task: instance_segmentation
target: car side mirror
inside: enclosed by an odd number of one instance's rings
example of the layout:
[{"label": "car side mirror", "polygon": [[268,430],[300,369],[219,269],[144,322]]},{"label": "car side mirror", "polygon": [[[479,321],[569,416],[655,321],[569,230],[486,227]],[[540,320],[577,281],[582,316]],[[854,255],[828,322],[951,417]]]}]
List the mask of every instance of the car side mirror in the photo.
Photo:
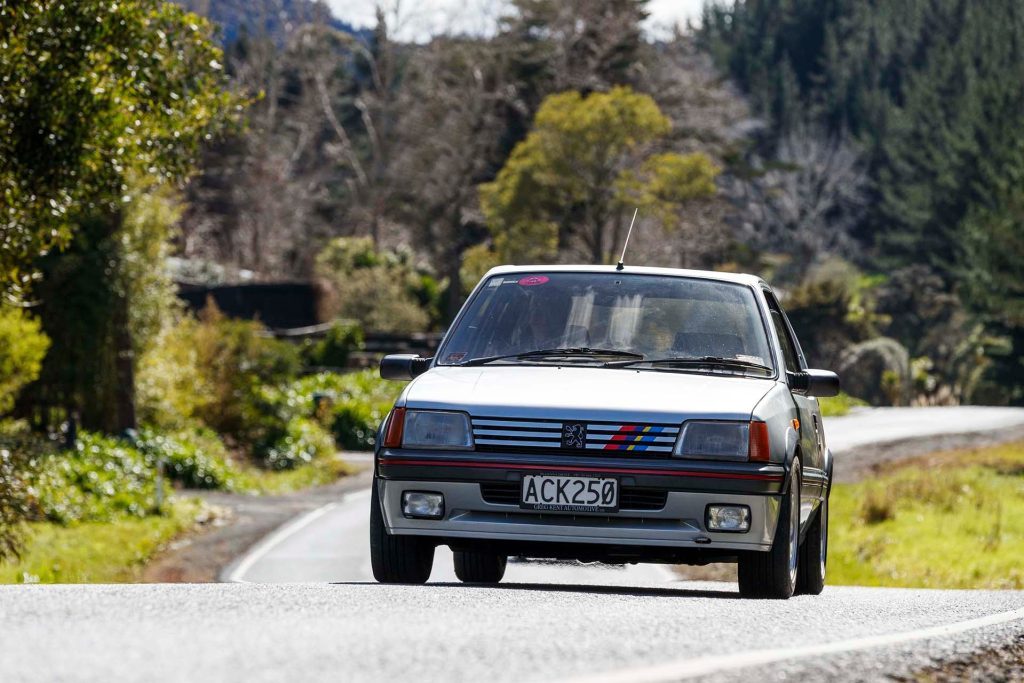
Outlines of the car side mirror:
[{"label": "car side mirror", "polygon": [[380,362],[379,371],[381,378],[389,380],[411,380],[423,373],[428,369],[433,358],[424,358],[414,354],[390,354],[383,357]]},{"label": "car side mirror", "polygon": [[831,371],[816,369],[810,369],[800,372],[787,372],[790,388],[794,393],[816,397],[829,397],[836,396],[840,391],[840,380],[838,375]]}]

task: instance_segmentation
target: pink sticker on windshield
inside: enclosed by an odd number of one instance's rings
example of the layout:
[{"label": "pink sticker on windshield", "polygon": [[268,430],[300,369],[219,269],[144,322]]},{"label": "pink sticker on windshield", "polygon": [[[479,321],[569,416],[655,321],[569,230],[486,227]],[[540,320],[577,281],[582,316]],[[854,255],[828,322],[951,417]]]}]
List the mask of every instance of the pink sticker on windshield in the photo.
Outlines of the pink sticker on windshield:
[{"label": "pink sticker on windshield", "polygon": [[542,275],[534,275],[532,276],[528,276],[519,280],[518,284],[522,286],[533,286],[545,284],[549,281],[549,277]]}]

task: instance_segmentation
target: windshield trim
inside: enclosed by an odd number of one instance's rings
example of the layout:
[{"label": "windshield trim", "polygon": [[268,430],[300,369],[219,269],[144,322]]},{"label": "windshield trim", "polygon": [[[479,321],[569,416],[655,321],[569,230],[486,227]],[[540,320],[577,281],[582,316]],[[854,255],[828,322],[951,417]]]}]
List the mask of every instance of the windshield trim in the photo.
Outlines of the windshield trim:
[{"label": "windshield trim", "polygon": [[[591,273],[597,276],[615,276],[628,275],[632,277],[669,277],[683,280],[712,282],[746,289],[752,293],[761,323],[761,327],[766,339],[771,357],[773,374],[755,378],[776,380],[780,378],[779,363],[771,331],[766,319],[766,302],[761,287],[767,285],[762,282],[751,284],[724,279],[667,273],[629,272],[622,273],[599,270],[579,270],[565,271],[555,267],[548,269],[534,267],[486,275],[479,281],[445,332],[432,361],[429,367],[464,367],[458,363],[441,363],[440,361],[453,335],[453,331],[457,329],[490,278],[498,275],[505,276],[521,273],[525,275],[536,274],[569,272],[578,273]],[[651,370],[663,372],[678,372],[678,369],[653,368],[604,368],[606,369]],[[487,367],[512,367],[524,363],[510,363],[508,364],[492,364]],[[595,366],[570,365],[570,367],[593,367]],[[719,373],[696,373],[700,374],[721,374]],[[539,365],[553,365],[548,362]],[[739,375],[721,375],[725,376],[741,376]]]}]

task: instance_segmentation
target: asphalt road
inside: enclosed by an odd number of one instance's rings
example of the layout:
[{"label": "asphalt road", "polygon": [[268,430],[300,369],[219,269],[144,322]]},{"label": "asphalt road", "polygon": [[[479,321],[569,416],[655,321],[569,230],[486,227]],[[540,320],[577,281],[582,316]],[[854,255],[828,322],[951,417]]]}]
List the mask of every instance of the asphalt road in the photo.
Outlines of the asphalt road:
[{"label": "asphalt road", "polygon": [[[45,680],[249,680],[444,681],[511,680],[659,681],[699,677],[724,680],[878,680],[989,647],[999,647],[1024,632],[1024,592],[942,591],[829,587],[821,597],[798,597],[785,602],[739,600],[733,584],[680,582],[665,567],[607,568],[513,562],[502,585],[493,589],[454,584],[450,554],[439,552],[430,584],[418,587],[377,585],[370,580],[367,540],[368,495],[364,490],[294,520],[265,539],[224,573],[236,583],[205,585],[53,586],[0,587],[0,681]],[[944,412],[884,411],[825,421],[830,446],[844,457],[855,457],[866,429],[896,441],[924,437],[939,429],[974,433],[990,420],[993,428],[1024,424],[1024,413],[953,408]]]}]

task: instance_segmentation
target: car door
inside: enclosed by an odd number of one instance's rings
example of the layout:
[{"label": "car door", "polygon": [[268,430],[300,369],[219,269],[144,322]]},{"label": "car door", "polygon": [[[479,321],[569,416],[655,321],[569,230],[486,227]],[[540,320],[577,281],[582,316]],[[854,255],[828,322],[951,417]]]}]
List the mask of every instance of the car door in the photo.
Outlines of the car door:
[{"label": "car door", "polygon": [[[802,501],[802,520],[806,520],[814,506],[814,502],[821,497],[824,489],[825,477],[824,445],[820,409],[816,398],[795,393],[791,393],[796,406],[799,424],[799,438],[804,472],[801,495]],[[771,290],[765,290],[765,295],[787,372],[800,372],[807,369],[807,364],[788,319]]]}]

